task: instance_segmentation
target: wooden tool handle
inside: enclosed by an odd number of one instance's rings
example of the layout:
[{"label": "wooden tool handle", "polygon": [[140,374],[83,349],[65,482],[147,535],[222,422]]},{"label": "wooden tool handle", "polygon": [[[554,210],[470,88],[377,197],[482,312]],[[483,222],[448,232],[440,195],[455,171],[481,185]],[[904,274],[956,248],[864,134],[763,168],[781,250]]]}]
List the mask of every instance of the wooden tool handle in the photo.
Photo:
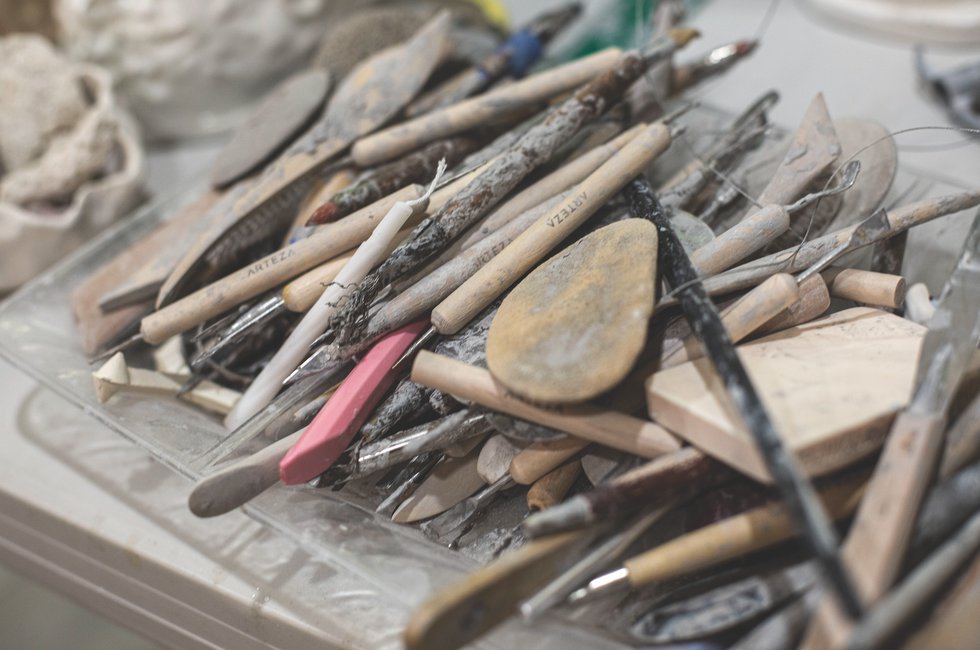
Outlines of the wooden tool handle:
[{"label": "wooden tool handle", "polygon": [[670,131],[664,124],[658,123],[643,130],[627,145],[601,166],[571,192],[566,203],[537,221],[435,308],[431,318],[433,324],[441,334],[455,334],[502,292],[522,276],[601,207],[628,182],[645,169],[647,165],[670,145]]},{"label": "wooden tool handle", "polygon": [[188,504],[191,511],[199,517],[211,517],[226,513],[242,505],[258,495],[279,481],[279,464],[282,458],[300,437],[304,430],[300,430],[275,442],[250,456],[234,462],[201,479],[194,487],[188,498]]},{"label": "wooden tool handle", "polygon": [[591,405],[579,405],[552,410],[536,407],[516,399],[495,382],[488,371],[468,364],[423,350],[416,358],[412,372],[412,380],[425,386],[438,389],[463,399],[540,424],[562,430],[592,441],[648,458],[678,449],[680,445],[676,438],[665,429],[652,422]]},{"label": "wooden tool handle", "polygon": [[[788,274],[776,274],[743,296],[720,313],[724,325],[733,343],[739,342],[799,300],[799,288],[794,278]],[[679,345],[667,351],[661,364],[662,368],[672,367],[701,356],[702,350],[696,336],[692,332]]]},{"label": "wooden tool handle", "polygon": [[597,53],[528,77],[519,81],[379,131],[355,142],[351,151],[354,161],[361,167],[368,167],[420,147],[427,143],[495,120],[530,105],[541,102],[579,86],[613,67],[619,59],[621,52],[618,48],[608,48]]},{"label": "wooden tool handle", "polygon": [[572,457],[584,450],[591,443],[587,440],[573,436],[555,440],[549,440],[533,443],[523,450],[512,459],[509,471],[515,482],[524,485],[531,485]]},{"label": "wooden tool handle", "polygon": [[587,531],[576,531],[533,541],[516,551],[508,554],[442,590],[417,609],[406,626],[404,637],[406,647],[410,650],[452,650],[461,647],[508,618],[517,610],[518,604],[556,577],[563,568],[566,556],[590,538]]},{"label": "wooden tool handle", "polygon": [[613,155],[629,143],[646,125],[638,124],[610,141],[595,147],[586,153],[562,165],[556,170],[517,194],[488,215],[471,233],[463,237],[462,245],[464,249],[482,238],[495,231],[521,214],[569,188],[585,179]]},{"label": "wooden tool handle", "polygon": [[582,470],[581,462],[577,458],[553,470],[535,482],[527,492],[527,502],[530,510],[543,510],[551,507],[562,501]]},{"label": "wooden tool handle", "polygon": [[831,296],[864,304],[892,308],[900,308],[904,302],[906,291],[906,283],[903,276],[849,268],[831,267],[822,274],[829,288]]},{"label": "wooden tool handle", "polygon": [[706,277],[714,275],[728,269],[774,240],[789,229],[790,215],[784,207],[779,205],[766,205],[696,250],[691,255],[691,261],[700,275]]},{"label": "wooden tool handle", "polygon": [[[793,537],[797,531],[792,518],[783,503],[772,503],[706,526],[625,561],[624,566],[628,569],[630,583],[637,588],[658,581],[686,574],[733,559],[770,546]],[[847,479],[828,487],[820,492],[821,499],[830,516],[835,519],[845,516],[857,506],[863,483],[861,476]]]},{"label": "wooden tool handle", "polygon": [[808,322],[820,316],[829,309],[831,300],[827,285],[820,274],[814,274],[798,286],[799,296],[798,300],[763,325],[756,333],[760,335],[776,332]]},{"label": "wooden tool handle", "polygon": [[[843,547],[843,557],[850,576],[864,604],[869,605],[878,601],[894,582],[905,554],[905,548],[923,496],[928,486],[940,447],[945,420],[940,416],[919,415],[905,411],[896,418]],[[844,649],[852,626],[833,599],[824,596],[800,647],[807,650]]]},{"label": "wooden tool handle", "polygon": [[294,277],[303,272],[352,248],[367,239],[373,230],[395,202],[411,200],[420,196],[425,191],[421,185],[410,185],[338,221],[321,227],[311,236],[277,251],[147,316],[141,323],[141,332],[145,342],[156,345],[230,309]]}]

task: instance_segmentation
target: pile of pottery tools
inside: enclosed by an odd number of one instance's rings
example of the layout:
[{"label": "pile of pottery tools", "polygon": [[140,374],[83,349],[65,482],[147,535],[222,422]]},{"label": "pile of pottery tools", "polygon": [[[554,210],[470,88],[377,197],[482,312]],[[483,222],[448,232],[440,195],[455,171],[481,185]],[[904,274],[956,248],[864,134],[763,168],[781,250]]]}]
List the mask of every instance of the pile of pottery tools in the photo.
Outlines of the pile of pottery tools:
[{"label": "pile of pottery tools", "polygon": [[885,129],[870,119],[834,118],[818,93],[794,132],[781,132],[766,115],[779,96],[770,90],[736,117],[721,117],[689,100],[688,92],[752,53],[753,41],[726,44],[690,59],[697,32],[681,25],[675,2],[659,4],[649,42],[633,50],[612,48],[544,69],[534,67],[549,40],[578,17],[577,4],[541,16],[509,37],[495,54],[461,71],[453,55],[452,16],[440,12],[409,38],[364,60],[340,80],[311,69],[281,83],[219,155],[210,189],[88,278],[74,293],[74,308],[101,402],[128,391],[187,402],[221,417],[228,434],[199,461],[205,472],[189,496],[190,510],[205,518],[228,512],[279,483],[333,489],[487,565],[422,604],[404,631],[408,648],[459,648],[511,617],[556,616],[630,635],[636,643],[705,648],[885,648],[917,627],[924,648],[977,598],[980,540],[980,216],[974,220],[949,279],[937,296],[901,277],[906,230],[980,205],[980,190],[887,203],[897,169],[897,149]]}]

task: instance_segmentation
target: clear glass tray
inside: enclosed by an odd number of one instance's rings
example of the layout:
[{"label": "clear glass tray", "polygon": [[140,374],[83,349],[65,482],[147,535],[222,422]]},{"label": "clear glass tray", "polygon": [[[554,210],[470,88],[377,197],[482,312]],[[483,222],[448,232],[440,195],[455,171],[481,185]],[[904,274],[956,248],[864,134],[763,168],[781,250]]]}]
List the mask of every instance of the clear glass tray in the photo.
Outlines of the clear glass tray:
[{"label": "clear glass tray", "polygon": [[[89,365],[80,348],[70,310],[70,297],[74,288],[92,272],[149,230],[195,193],[188,192],[149,206],[120,223],[0,304],[0,353],[39,382],[127,438],[147,449],[152,455],[187,478],[199,478],[195,460],[227,435],[220,423],[196,409],[177,400],[122,394],[101,405],[96,398]],[[357,646],[376,647],[397,644],[397,634],[413,610],[437,589],[473,570],[477,562],[425,539],[416,529],[397,525],[329,490],[278,487],[268,491],[244,508],[248,514],[289,537],[326,564],[359,580],[365,592],[349,606],[374,609],[381,634],[365,632],[363,638],[350,639]],[[924,280],[935,294],[950,272],[973,214],[962,213],[918,227],[911,232],[905,273],[910,283]],[[514,620],[480,642],[479,647],[568,648],[625,647],[592,631],[576,628],[557,620],[540,622],[532,628]],[[962,190],[917,171],[901,169],[885,205]],[[700,149],[698,139],[691,136],[691,145]],[[706,120],[713,113],[705,109]]]}]

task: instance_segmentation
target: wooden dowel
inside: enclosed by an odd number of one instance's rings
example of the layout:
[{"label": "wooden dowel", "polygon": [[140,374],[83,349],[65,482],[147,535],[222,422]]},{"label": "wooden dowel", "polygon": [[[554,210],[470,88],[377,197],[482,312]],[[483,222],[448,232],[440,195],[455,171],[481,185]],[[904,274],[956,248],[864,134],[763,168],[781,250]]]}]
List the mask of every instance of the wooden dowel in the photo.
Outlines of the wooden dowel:
[{"label": "wooden dowel", "polygon": [[906,282],[902,276],[848,268],[831,267],[822,273],[832,297],[849,300],[863,304],[893,308],[898,308],[903,305],[906,293]]},{"label": "wooden dowel", "polygon": [[578,458],[553,470],[535,482],[527,492],[527,501],[529,509],[533,511],[547,509],[562,501],[581,472],[581,463]]},{"label": "wooden dowel", "polygon": [[355,142],[352,148],[352,157],[359,166],[368,167],[419,147],[433,140],[448,136],[501,118],[527,106],[538,103],[579,86],[614,66],[622,52],[617,48],[608,48],[597,53],[528,77],[522,80],[379,131]]},{"label": "wooden dowel", "polygon": [[629,181],[642,171],[669,146],[671,139],[669,128],[661,122],[644,129],[627,145],[572,190],[567,204],[535,222],[495,257],[472,276],[433,310],[431,320],[436,329],[443,334],[456,333],[477,314],[532,267],[600,208]]},{"label": "wooden dowel", "polygon": [[509,471],[515,482],[524,485],[532,484],[586,448],[591,443],[587,440],[573,436],[569,436],[556,440],[541,441],[533,443],[523,450],[512,459]]},{"label": "wooden dowel", "polygon": [[424,350],[417,356],[412,369],[412,381],[514,416],[571,433],[585,439],[649,458],[678,449],[680,445],[676,438],[665,429],[652,422],[592,405],[579,405],[558,410],[549,410],[524,403],[511,396],[493,380],[488,371]]},{"label": "wooden dowel", "polygon": [[270,289],[327,260],[348,250],[366,240],[380,220],[397,201],[407,201],[420,197],[424,189],[420,184],[405,188],[337,222],[320,227],[313,235],[277,251],[145,317],[141,323],[141,334],[147,343],[157,345],[169,338],[223,313],[233,307]]}]

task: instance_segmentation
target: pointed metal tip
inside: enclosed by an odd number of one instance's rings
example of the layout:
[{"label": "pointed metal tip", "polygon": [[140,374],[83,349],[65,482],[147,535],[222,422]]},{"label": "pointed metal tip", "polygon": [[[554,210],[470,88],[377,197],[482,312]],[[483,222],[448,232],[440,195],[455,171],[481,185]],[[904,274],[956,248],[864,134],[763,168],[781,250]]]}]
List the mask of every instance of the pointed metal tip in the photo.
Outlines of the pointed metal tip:
[{"label": "pointed metal tip", "polygon": [[392,366],[392,371],[398,371],[402,369],[405,364],[412,360],[419,350],[427,344],[438,332],[434,326],[430,326],[405,352]]},{"label": "pointed metal tip", "polygon": [[104,351],[89,361],[92,364],[102,363],[118,353],[127,350],[143,340],[141,331],[136,333],[118,344]]}]

